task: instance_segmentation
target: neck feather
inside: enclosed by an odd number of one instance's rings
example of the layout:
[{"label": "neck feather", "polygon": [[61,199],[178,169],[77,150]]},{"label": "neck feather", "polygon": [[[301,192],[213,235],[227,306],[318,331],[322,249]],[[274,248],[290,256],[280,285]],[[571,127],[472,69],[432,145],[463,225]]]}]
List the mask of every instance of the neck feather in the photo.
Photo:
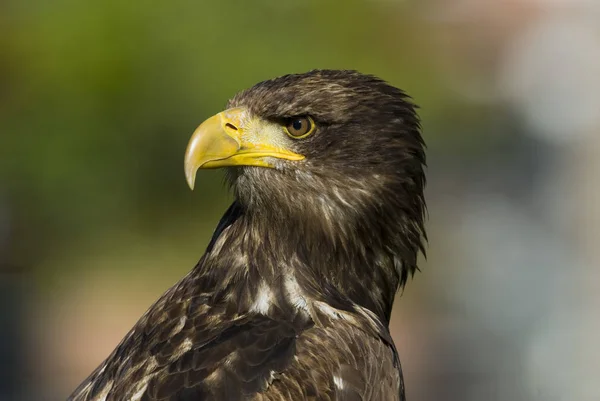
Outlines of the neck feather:
[{"label": "neck feather", "polygon": [[[216,302],[223,301],[231,308],[243,313],[251,310],[265,314],[283,312],[283,316],[294,316],[298,310],[310,310],[313,306],[352,313],[361,310],[375,315],[383,323],[387,325],[396,291],[414,267],[418,246],[410,242],[404,231],[411,227],[403,227],[404,221],[388,210],[387,216],[377,216],[384,211],[375,210],[365,217],[371,224],[356,220],[349,226],[335,225],[326,219],[302,218],[292,213],[268,213],[278,208],[270,208],[253,210],[236,201],[223,217],[204,256],[193,274],[203,276],[212,287]],[[389,224],[396,219],[397,225]]]}]

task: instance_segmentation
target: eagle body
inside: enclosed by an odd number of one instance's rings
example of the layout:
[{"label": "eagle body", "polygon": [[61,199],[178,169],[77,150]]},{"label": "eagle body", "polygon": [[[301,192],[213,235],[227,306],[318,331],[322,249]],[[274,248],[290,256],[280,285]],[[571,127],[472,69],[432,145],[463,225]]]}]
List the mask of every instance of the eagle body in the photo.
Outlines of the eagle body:
[{"label": "eagle body", "polygon": [[418,119],[412,104],[403,92],[376,78],[351,71],[318,70],[262,82],[230,99],[227,110],[204,122],[194,134],[186,153],[186,174],[192,188],[196,169],[225,167],[235,199],[219,223],[204,255],[190,273],[171,288],[148,310],[107,359],[68,398],[73,401],[166,401],[237,400],[392,401],[404,400],[404,388],[399,358],[387,327],[395,294],[416,268],[416,258],[424,242],[423,216],[424,154]]}]

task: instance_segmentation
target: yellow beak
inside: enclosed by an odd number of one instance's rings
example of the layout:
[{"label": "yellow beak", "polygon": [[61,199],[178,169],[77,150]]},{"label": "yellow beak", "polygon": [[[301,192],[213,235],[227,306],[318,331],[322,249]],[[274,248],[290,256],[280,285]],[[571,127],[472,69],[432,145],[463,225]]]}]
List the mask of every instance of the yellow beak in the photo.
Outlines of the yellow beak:
[{"label": "yellow beak", "polygon": [[[273,123],[253,120],[245,108],[232,108],[219,113],[203,122],[194,132],[189,142],[185,155],[184,165],[186,178],[189,186],[193,190],[196,173],[199,168],[215,168],[231,166],[249,166],[274,167],[268,158],[276,158],[288,160],[301,160],[305,157],[274,145],[279,142],[270,129],[261,133],[260,127],[269,125]],[[248,135],[250,125],[252,129],[252,135]]]}]

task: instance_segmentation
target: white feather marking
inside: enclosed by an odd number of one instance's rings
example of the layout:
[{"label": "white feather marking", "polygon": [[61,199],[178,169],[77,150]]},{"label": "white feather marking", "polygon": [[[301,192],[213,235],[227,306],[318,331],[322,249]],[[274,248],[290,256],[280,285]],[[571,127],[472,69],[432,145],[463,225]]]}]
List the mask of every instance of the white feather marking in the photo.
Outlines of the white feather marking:
[{"label": "white feather marking", "polygon": [[308,310],[306,299],[303,294],[301,289],[294,275],[289,275],[291,276],[286,277],[284,284],[287,293],[288,299],[292,305],[296,308],[301,309]]},{"label": "white feather marking", "polygon": [[275,378],[276,372],[272,370],[269,373],[269,378],[267,380],[269,384],[271,384]]},{"label": "white feather marking", "polygon": [[225,358],[224,363],[225,364],[231,366],[233,366],[239,358],[239,354],[235,351],[233,352]]},{"label": "white feather marking", "polygon": [[273,296],[273,292],[271,290],[266,284],[267,283],[262,282],[259,287],[256,298],[253,304],[250,309],[251,311],[263,314],[267,314],[270,308]]},{"label": "white feather marking", "polygon": [[180,317],[179,321],[176,326],[175,326],[171,335],[174,335],[178,333],[182,330],[185,325],[187,319],[186,316],[181,316],[183,317]]},{"label": "white feather marking", "polygon": [[339,188],[335,187],[334,186],[333,191],[335,195],[344,206],[354,209],[353,205],[346,200],[340,191]]},{"label": "white feather marking", "polygon": [[344,388],[344,381],[338,376],[333,376],[333,381],[335,385],[338,389],[343,390]]},{"label": "white feather marking", "polygon": [[248,264],[248,256],[245,254],[241,254],[236,257],[236,262],[241,266],[247,266]]},{"label": "white feather marking", "polygon": [[365,317],[370,324],[373,328],[377,328],[378,326],[378,319],[376,315],[371,311],[365,308],[358,305],[354,304],[354,307],[356,311],[360,313],[363,317]]},{"label": "white feather marking", "polygon": [[178,358],[186,352],[190,350],[192,347],[193,343],[191,339],[190,338],[186,338],[177,348],[173,353],[171,359],[172,360],[174,360]]},{"label": "white feather marking", "polygon": [[323,302],[316,302],[315,304],[318,309],[325,314],[330,317],[334,319],[338,319],[342,317],[342,316],[339,311],[333,308],[327,304]]}]

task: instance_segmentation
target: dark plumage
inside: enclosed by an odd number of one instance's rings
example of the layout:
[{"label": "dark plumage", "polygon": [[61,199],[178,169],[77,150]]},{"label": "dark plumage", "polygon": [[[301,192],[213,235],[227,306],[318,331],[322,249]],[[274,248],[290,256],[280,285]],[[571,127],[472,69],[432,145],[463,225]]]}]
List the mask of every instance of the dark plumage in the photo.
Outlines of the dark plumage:
[{"label": "dark plumage", "polygon": [[[423,249],[424,175],[425,154],[418,119],[410,99],[401,91],[376,78],[351,71],[314,71],[266,81],[236,95],[228,104],[228,111],[209,119],[195,132],[186,156],[186,172],[192,186],[196,168],[224,167],[236,199],[220,222],[205,253],[195,268],[152,306],[104,363],[73,394],[68,400],[328,400],[347,401],[404,400],[404,389],[398,357],[387,327],[395,294],[415,270],[418,251]],[[296,138],[282,127],[300,127],[296,117],[316,128],[306,137]]]}]

